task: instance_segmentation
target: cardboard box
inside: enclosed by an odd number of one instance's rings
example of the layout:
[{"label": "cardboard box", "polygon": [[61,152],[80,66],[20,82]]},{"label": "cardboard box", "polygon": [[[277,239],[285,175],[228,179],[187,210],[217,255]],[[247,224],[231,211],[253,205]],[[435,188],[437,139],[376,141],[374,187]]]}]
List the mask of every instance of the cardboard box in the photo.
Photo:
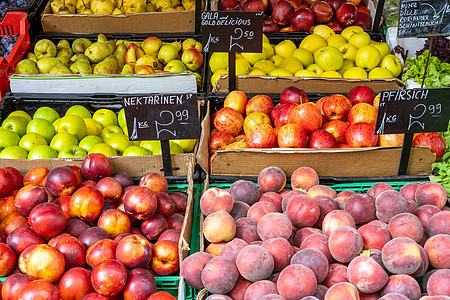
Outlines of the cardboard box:
[{"label": "cardboard box", "polygon": [[[352,177],[397,176],[402,147],[384,147],[336,149],[325,149],[321,150],[304,148],[298,149],[284,149],[280,148],[264,149],[247,149],[219,151],[209,159],[208,147],[211,128],[210,119],[210,111],[208,105],[206,116],[202,123],[202,131],[200,143],[197,155],[197,161],[203,169],[211,175],[242,176],[257,176],[264,167],[274,166],[281,167],[289,178],[296,168],[303,166],[308,166],[314,169],[322,177]],[[407,175],[431,175],[431,165],[435,160],[435,156],[427,147],[412,147],[408,166]]]},{"label": "cardboard box", "polygon": [[[395,90],[404,88],[404,83],[400,80],[396,78],[388,79],[353,79],[331,78],[324,78],[314,77],[310,78],[300,77],[282,77],[255,75],[240,75],[236,77],[236,89],[248,93],[280,93],[286,88],[290,86],[295,86],[306,91],[308,93],[315,93],[330,94],[339,93],[346,94],[354,87],[360,85],[366,85],[373,89],[375,93],[385,90]],[[229,80],[227,74],[222,74],[214,86],[212,92],[228,92]]]},{"label": "cardboard box", "polygon": [[81,15],[77,14],[71,15],[62,15],[52,14],[49,2],[41,15],[42,28],[44,32],[90,33],[160,33],[195,32],[195,11],[151,12],[117,15]]}]

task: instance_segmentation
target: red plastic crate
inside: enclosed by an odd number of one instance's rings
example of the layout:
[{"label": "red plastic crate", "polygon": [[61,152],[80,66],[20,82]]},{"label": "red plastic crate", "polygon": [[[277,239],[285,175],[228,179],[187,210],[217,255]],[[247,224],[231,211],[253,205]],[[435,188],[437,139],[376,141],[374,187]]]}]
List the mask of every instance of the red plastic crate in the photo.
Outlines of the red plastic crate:
[{"label": "red plastic crate", "polygon": [[0,24],[0,34],[2,37],[6,35],[13,35],[20,34],[12,50],[6,59],[0,56],[0,99],[3,94],[9,90],[9,83],[8,76],[15,68],[17,64],[22,58],[30,46],[29,25],[27,14],[28,13],[16,11],[18,12],[7,12],[3,20]]}]

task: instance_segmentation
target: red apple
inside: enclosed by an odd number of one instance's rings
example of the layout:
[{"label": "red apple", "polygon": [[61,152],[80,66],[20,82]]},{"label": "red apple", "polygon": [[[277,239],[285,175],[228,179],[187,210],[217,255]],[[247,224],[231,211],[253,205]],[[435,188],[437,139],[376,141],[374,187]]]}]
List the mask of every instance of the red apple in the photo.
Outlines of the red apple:
[{"label": "red apple", "polygon": [[262,0],[244,0],[242,3],[242,10],[245,11],[255,11],[264,12],[265,10],[264,4]]},{"label": "red apple", "polygon": [[115,203],[120,197],[122,193],[122,185],[115,178],[111,177],[108,176],[101,179],[96,185],[95,189],[99,191],[103,195],[104,199],[106,202]]},{"label": "red apple", "polygon": [[279,148],[305,148],[307,141],[307,135],[305,130],[300,126],[296,124],[286,124],[279,128],[277,136],[277,140]]},{"label": "red apple", "polygon": [[365,30],[370,30],[372,27],[372,19],[370,15],[371,14],[366,13],[361,11],[362,12],[357,12],[356,19],[355,23],[353,24],[361,27]]},{"label": "red apple", "polygon": [[244,92],[235,90],[236,91],[231,91],[226,97],[224,101],[223,107],[229,107],[234,109],[240,113],[243,114],[245,113],[245,107],[248,101],[248,97],[247,96]]},{"label": "red apple", "polygon": [[224,150],[227,146],[235,141],[234,137],[229,133],[227,132],[219,131],[212,135],[210,139],[209,147],[209,151],[211,155],[217,151],[218,150]]},{"label": "red apple", "polygon": [[132,187],[127,193],[124,198],[124,206],[125,212],[132,216],[134,218],[140,220],[145,220],[150,218],[156,213],[157,207],[158,202],[155,193],[147,187],[140,187]]},{"label": "red apple", "polygon": [[372,105],[373,101],[375,97],[374,91],[369,87],[365,85],[360,85],[351,89],[349,93],[348,94],[348,99],[351,101],[352,105],[356,105],[357,103],[364,102]]},{"label": "red apple", "polygon": [[158,241],[153,246],[151,264],[152,269],[160,276],[166,276],[178,272],[179,268],[179,263],[178,244],[168,241]]},{"label": "red apple", "polygon": [[275,127],[279,127],[283,125],[288,124],[290,120],[290,114],[293,109],[297,106],[297,104],[291,103],[286,103],[282,104],[280,103],[275,106],[270,115],[271,120],[273,124]]},{"label": "red apple", "polygon": [[334,94],[325,100],[322,105],[322,112],[325,117],[329,120],[346,120],[349,112],[352,107],[352,104],[348,98],[342,95],[338,94]]},{"label": "red apple", "polygon": [[279,0],[275,5],[273,8],[272,13],[272,18],[274,22],[281,26],[285,26],[290,23],[289,22],[291,13],[294,11],[294,8],[290,2],[285,0]]},{"label": "red apple", "polygon": [[342,25],[335,19],[332,19],[331,21],[326,24],[326,25],[330,27],[333,31],[338,32],[342,31],[344,29]]},{"label": "red apple", "polygon": [[39,204],[47,202],[48,196],[43,187],[33,184],[28,184],[21,188],[17,193],[15,197],[15,205],[19,213],[25,216],[28,216],[32,209]]},{"label": "red apple", "polygon": [[72,195],[69,203],[70,213],[73,217],[77,217],[84,221],[89,222],[93,222],[99,217],[103,210],[104,204],[104,200],[102,195],[100,192],[89,187],[82,187],[73,194]]},{"label": "red apple", "polygon": [[377,116],[377,112],[375,108],[371,105],[367,103],[363,102],[364,103],[359,103],[353,106],[350,110],[348,114],[348,120],[350,123],[350,125],[361,122],[371,123],[374,127],[376,124]]},{"label": "red apple", "polygon": [[318,129],[322,126],[322,114],[316,104],[312,102],[308,102],[299,105],[292,110],[290,114],[290,123],[294,123],[301,126],[305,130],[307,134],[311,134],[314,131]]},{"label": "red apple", "polygon": [[341,120],[332,120],[332,121],[325,123],[322,127],[322,129],[327,131],[333,135],[339,144],[345,144],[346,142],[345,137],[345,133],[350,125],[346,122]]},{"label": "red apple", "polygon": [[[295,10],[291,13],[289,21],[294,31],[309,31],[311,27],[314,23],[315,19],[314,13],[308,8],[300,8]],[[281,98],[280,101],[281,103]]]},{"label": "red apple", "polygon": [[221,0],[219,4],[219,10],[227,11],[229,10],[233,10],[236,5],[238,5],[240,1],[236,0]]},{"label": "red apple", "polygon": [[224,107],[218,111],[215,117],[214,122],[215,127],[219,132],[222,131],[230,133],[233,136],[237,136],[242,129],[243,124],[244,120],[243,116],[237,111],[235,109],[228,107]]},{"label": "red apple", "polygon": [[333,9],[327,2],[323,1],[316,1],[310,8],[312,12],[313,12],[315,16],[315,20],[316,24],[323,24],[329,22],[332,18],[334,13]]},{"label": "red apple", "polygon": [[291,86],[286,88],[281,92],[280,97],[280,102],[281,104],[288,103],[300,104],[304,103],[309,102],[309,99],[304,90],[298,88],[294,86]]},{"label": "red apple", "polygon": [[278,32],[280,28],[279,29],[279,25],[273,21],[272,17],[266,17],[268,18],[264,18],[263,23],[263,31],[264,33],[269,32]]},{"label": "red apple", "polygon": [[334,12],[336,12],[342,4],[346,3],[348,1],[344,0],[327,0],[328,4],[333,8]]},{"label": "red apple", "polygon": [[371,124],[364,122],[360,123],[356,123],[352,125],[347,129],[346,134],[346,141],[349,146],[353,148],[366,147],[372,147],[376,146],[379,137],[375,133],[375,127]]},{"label": "red apple", "polygon": [[444,139],[443,138],[439,133],[435,132],[430,132],[426,133],[420,133],[416,134],[413,140],[412,145],[415,146],[424,146],[429,147],[430,151],[436,155],[436,161],[439,161],[442,156],[444,153],[446,148],[446,144]]},{"label": "red apple", "polygon": [[398,147],[403,145],[404,135],[405,134],[384,134],[378,136],[378,146],[385,147]]},{"label": "red apple", "polygon": [[252,148],[271,148],[276,146],[277,138],[274,130],[269,124],[260,123],[251,128],[246,134],[245,140],[247,147]]},{"label": "red apple", "polygon": [[14,187],[14,178],[11,172],[5,169],[0,169],[0,197],[8,196],[12,194],[11,193]]},{"label": "red apple", "polygon": [[347,3],[342,4],[336,12],[336,19],[344,26],[350,26],[354,24],[356,20],[357,16],[357,7],[353,4],[349,2],[345,2]]},{"label": "red apple", "polygon": [[316,149],[320,149],[337,148],[338,144],[338,143],[334,136],[330,133],[329,132],[322,129],[320,129],[315,131],[309,136],[308,143],[308,147],[311,148]]},{"label": "red apple", "polygon": [[29,215],[28,220],[29,224],[33,229],[36,233],[43,237],[50,237],[55,236],[62,232],[66,226],[67,222],[66,218],[61,208],[57,204],[51,203],[42,203],[33,208]]},{"label": "red apple", "polygon": [[84,159],[81,168],[83,176],[88,180],[97,181],[104,177],[111,176],[112,172],[112,166],[110,161],[108,157],[103,154],[99,153],[91,153]]},{"label": "red apple", "polygon": [[269,116],[274,107],[274,104],[272,100],[269,96],[265,95],[256,95],[249,100],[246,106],[246,115],[248,115],[253,112],[259,112],[263,113]]}]

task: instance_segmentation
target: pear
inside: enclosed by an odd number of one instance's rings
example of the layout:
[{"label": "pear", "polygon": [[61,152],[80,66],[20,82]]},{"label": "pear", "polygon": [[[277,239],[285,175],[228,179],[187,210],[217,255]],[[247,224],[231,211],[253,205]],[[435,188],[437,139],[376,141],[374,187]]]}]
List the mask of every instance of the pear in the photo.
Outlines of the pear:
[{"label": "pear", "polygon": [[133,66],[129,64],[125,64],[120,74],[134,74],[134,70]]},{"label": "pear", "polygon": [[36,63],[38,60],[34,53],[31,52],[27,54],[27,59],[30,59]]},{"label": "pear", "polygon": [[63,15],[66,14],[71,14],[68,7],[64,6],[61,6],[58,10],[57,14]]},{"label": "pear", "polygon": [[146,10],[146,4],[147,6],[146,0],[123,0],[122,8],[125,13],[138,13],[145,12]]},{"label": "pear", "polygon": [[117,46],[113,54],[117,57],[118,61],[119,70],[123,70],[122,69],[125,64],[125,55],[127,51],[126,45],[122,43],[122,44],[117,45]]},{"label": "pear", "polygon": [[182,0],[182,4],[185,10],[195,10],[195,0]]},{"label": "pear", "polygon": [[61,63],[69,63],[71,57],[73,53],[71,48],[61,48],[58,52],[56,58],[60,60]]},{"label": "pear", "polygon": [[169,8],[171,8],[171,0],[157,0],[155,5],[157,9],[157,10],[161,10]]},{"label": "pear", "polygon": [[107,37],[103,34],[98,34],[97,38],[97,42],[106,42],[108,41]]},{"label": "pear", "polygon": [[72,49],[74,53],[84,53],[85,51],[92,43],[91,41],[85,38],[79,38],[75,40],[74,41],[72,44]]},{"label": "pear", "polygon": [[52,0],[50,3],[50,7],[52,11],[53,14],[58,14],[59,11],[61,7],[65,6],[64,4],[64,0]]},{"label": "pear", "polygon": [[146,12],[154,12],[156,11],[156,7],[153,3],[149,2],[148,1],[146,8]]},{"label": "pear", "polygon": [[136,51],[137,47],[135,44],[131,43],[128,48],[126,53],[125,54],[125,63],[130,65],[133,67],[134,67],[137,60],[136,55]]},{"label": "pear", "polygon": [[22,59],[17,65],[15,69],[15,74],[32,75],[34,75],[39,74],[36,64],[33,60],[29,59]]},{"label": "pear", "polygon": [[98,63],[102,61],[112,53],[110,48],[107,43],[101,42],[96,42],[94,43],[88,47],[84,53],[89,59],[91,63]]},{"label": "pear", "polygon": [[77,60],[76,62],[69,67],[70,71],[74,74],[92,74],[93,72],[92,68],[89,62],[85,60]]},{"label": "pear", "polygon": [[114,15],[118,15],[123,14],[123,11],[119,8],[116,7],[113,11],[112,14]]},{"label": "pear", "polygon": [[75,14],[76,12],[77,0],[64,0],[64,7],[65,5],[68,9],[70,14]]},{"label": "pear", "polygon": [[91,5],[91,0],[77,0],[76,8],[78,12],[79,11],[86,9],[90,9]]},{"label": "pear", "polygon": [[112,14],[113,11],[115,7],[115,2],[112,0],[92,0],[91,3],[91,10],[92,10],[94,14]]},{"label": "pear", "polygon": [[122,11],[123,4],[123,0],[115,0],[115,7],[121,9]]},{"label": "pear", "polygon": [[55,66],[61,63],[59,59],[57,58],[49,57],[46,57],[39,59],[38,62],[37,61],[36,66],[40,74],[48,74],[51,69]]},{"label": "pear", "polygon": [[82,9],[78,11],[78,14],[93,14],[92,10],[88,8],[84,8],[86,9]]},{"label": "pear", "polygon": [[47,39],[41,39],[36,43],[34,48],[34,52],[38,60],[44,57],[55,57],[57,53],[57,49],[56,46],[51,40]]},{"label": "pear", "polygon": [[72,74],[72,73],[69,68],[68,68],[66,64],[58,64],[54,66],[54,67],[50,69],[49,74]]},{"label": "pear", "polygon": [[85,61],[85,62],[90,64],[90,62],[86,55],[83,54],[83,53],[79,53],[72,56],[71,61],[73,63],[77,62],[78,61]]},{"label": "pear", "polygon": [[60,40],[57,45],[57,47],[56,45],[58,51],[62,48],[70,48],[70,43],[65,39],[61,40]]},{"label": "pear", "polygon": [[116,56],[112,55],[110,55],[102,61],[100,62],[94,67],[93,74],[117,74],[119,63],[119,62]]}]

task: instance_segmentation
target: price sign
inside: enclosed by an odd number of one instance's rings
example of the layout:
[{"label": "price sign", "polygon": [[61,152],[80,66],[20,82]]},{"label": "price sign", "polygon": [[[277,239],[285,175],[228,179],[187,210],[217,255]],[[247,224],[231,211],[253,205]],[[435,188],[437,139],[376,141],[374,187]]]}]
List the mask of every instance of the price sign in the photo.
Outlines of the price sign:
[{"label": "price sign", "polygon": [[263,12],[257,12],[215,11],[205,12],[201,13],[203,52],[249,52],[262,53],[262,38],[263,16]]},{"label": "price sign", "polygon": [[197,94],[154,94],[143,96],[124,96],[122,99],[126,118],[129,137],[130,141],[151,140],[197,139],[200,137],[200,128],[198,115],[197,98]]},{"label": "price sign", "polygon": [[450,116],[450,107],[448,101],[450,98],[450,88],[441,88],[437,89],[419,89],[397,90],[381,91],[376,127],[376,134],[391,134],[410,133],[443,131],[447,129]]},{"label": "price sign", "polygon": [[420,37],[442,35],[446,35],[450,33],[450,0],[401,0],[400,5],[399,25],[398,32],[398,37]]}]

